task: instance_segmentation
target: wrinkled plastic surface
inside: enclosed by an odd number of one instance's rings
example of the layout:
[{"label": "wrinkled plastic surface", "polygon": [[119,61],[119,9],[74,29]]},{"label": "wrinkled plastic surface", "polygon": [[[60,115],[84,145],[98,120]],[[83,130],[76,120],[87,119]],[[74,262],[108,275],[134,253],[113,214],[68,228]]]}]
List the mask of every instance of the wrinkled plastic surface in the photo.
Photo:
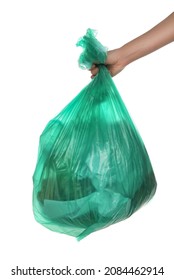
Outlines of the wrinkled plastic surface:
[{"label": "wrinkled plastic surface", "polygon": [[79,240],[93,232],[125,219],[131,215],[145,203],[149,201],[155,193],[156,187],[156,182],[154,174],[145,146],[132,121],[106,67],[103,64],[106,58],[106,48],[102,46],[95,37],[95,31],[88,29],[86,35],[78,41],[77,46],[83,47],[84,49],[79,59],[79,65],[83,68],[90,68],[94,61],[100,62],[99,73],[55,118],[50,121],[44,130],[40,138],[38,159],[33,178],[34,185],[33,194],[33,209],[36,220],[44,226],[54,231],[70,235],[75,237]]}]

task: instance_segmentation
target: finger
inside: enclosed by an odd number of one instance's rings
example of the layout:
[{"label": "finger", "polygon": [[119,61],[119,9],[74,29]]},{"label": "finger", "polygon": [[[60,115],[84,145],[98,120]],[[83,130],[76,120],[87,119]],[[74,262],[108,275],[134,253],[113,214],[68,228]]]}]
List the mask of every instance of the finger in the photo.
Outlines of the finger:
[{"label": "finger", "polygon": [[96,67],[96,65],[94,63],[89,70],[90,71]]},{"label": "finger", "polygon": [[91,69],[91,73],[94,77],[98,72],[99,71],[98,67],[94,67],[96,68]]}]

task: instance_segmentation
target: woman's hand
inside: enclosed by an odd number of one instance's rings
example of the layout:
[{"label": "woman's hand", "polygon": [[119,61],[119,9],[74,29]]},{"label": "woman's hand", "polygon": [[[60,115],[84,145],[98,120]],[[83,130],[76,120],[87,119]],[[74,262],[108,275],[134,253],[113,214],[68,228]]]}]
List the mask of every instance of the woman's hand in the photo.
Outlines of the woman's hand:
[{"label": "woman's hand", "polygon": [[[124,69],[124,66],[122,62],[121,61],[121,49],[115,49],[107,52],[107,58],[105,64],[109,71],[112,77],[116,75]],[[91,78],[94,78],[97,74],[99,70],[97,64],[93,64],[90,70],[92,75],[91,74]]]}]

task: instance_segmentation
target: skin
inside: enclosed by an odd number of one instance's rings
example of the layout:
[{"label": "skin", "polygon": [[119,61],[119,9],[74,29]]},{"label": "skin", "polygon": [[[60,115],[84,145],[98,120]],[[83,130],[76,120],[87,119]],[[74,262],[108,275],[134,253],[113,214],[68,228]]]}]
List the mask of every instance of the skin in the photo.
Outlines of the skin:
[{"label": "skin", "polygon": [[[136,60],[153,52],[170,43],[174,41],[174,12],[166,18],[147,32],[136,38],[119,48],[107,52],[107,58],[105,63],[112,77],[116,75],[122,71],[126,66]],[[93,79],[98,72],[97,64],[93,64],[90,70],[92,75],[91,76]]]}]

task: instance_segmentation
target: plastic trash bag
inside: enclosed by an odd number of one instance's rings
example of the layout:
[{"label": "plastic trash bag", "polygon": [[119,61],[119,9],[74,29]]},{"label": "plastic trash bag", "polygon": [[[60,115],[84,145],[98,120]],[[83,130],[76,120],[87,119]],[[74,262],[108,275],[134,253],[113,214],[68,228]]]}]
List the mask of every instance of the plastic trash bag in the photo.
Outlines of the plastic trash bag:
[{"label": "plastic trash bag", "polygon": [[80,240],[91,233],[127,218],[152,198],[156,189],[156,181],[149,157],[142,140],[136,129],[107,69],[103,64],[105,62],[107,51],[96,38],[94,30],[88,29],[86,35],[78,41],[77,46],[83,47],[84,49],[79,59],[79,65],[83,68],[90,68],[93,62],[100,62],[99,71],[97,75],[57,116],[49,122],[41,135],[40,140],[37,165],[33,177],[34,186],[33,193],[33,208],[35,219],[44,226],[51,230],[73,236]]}]

